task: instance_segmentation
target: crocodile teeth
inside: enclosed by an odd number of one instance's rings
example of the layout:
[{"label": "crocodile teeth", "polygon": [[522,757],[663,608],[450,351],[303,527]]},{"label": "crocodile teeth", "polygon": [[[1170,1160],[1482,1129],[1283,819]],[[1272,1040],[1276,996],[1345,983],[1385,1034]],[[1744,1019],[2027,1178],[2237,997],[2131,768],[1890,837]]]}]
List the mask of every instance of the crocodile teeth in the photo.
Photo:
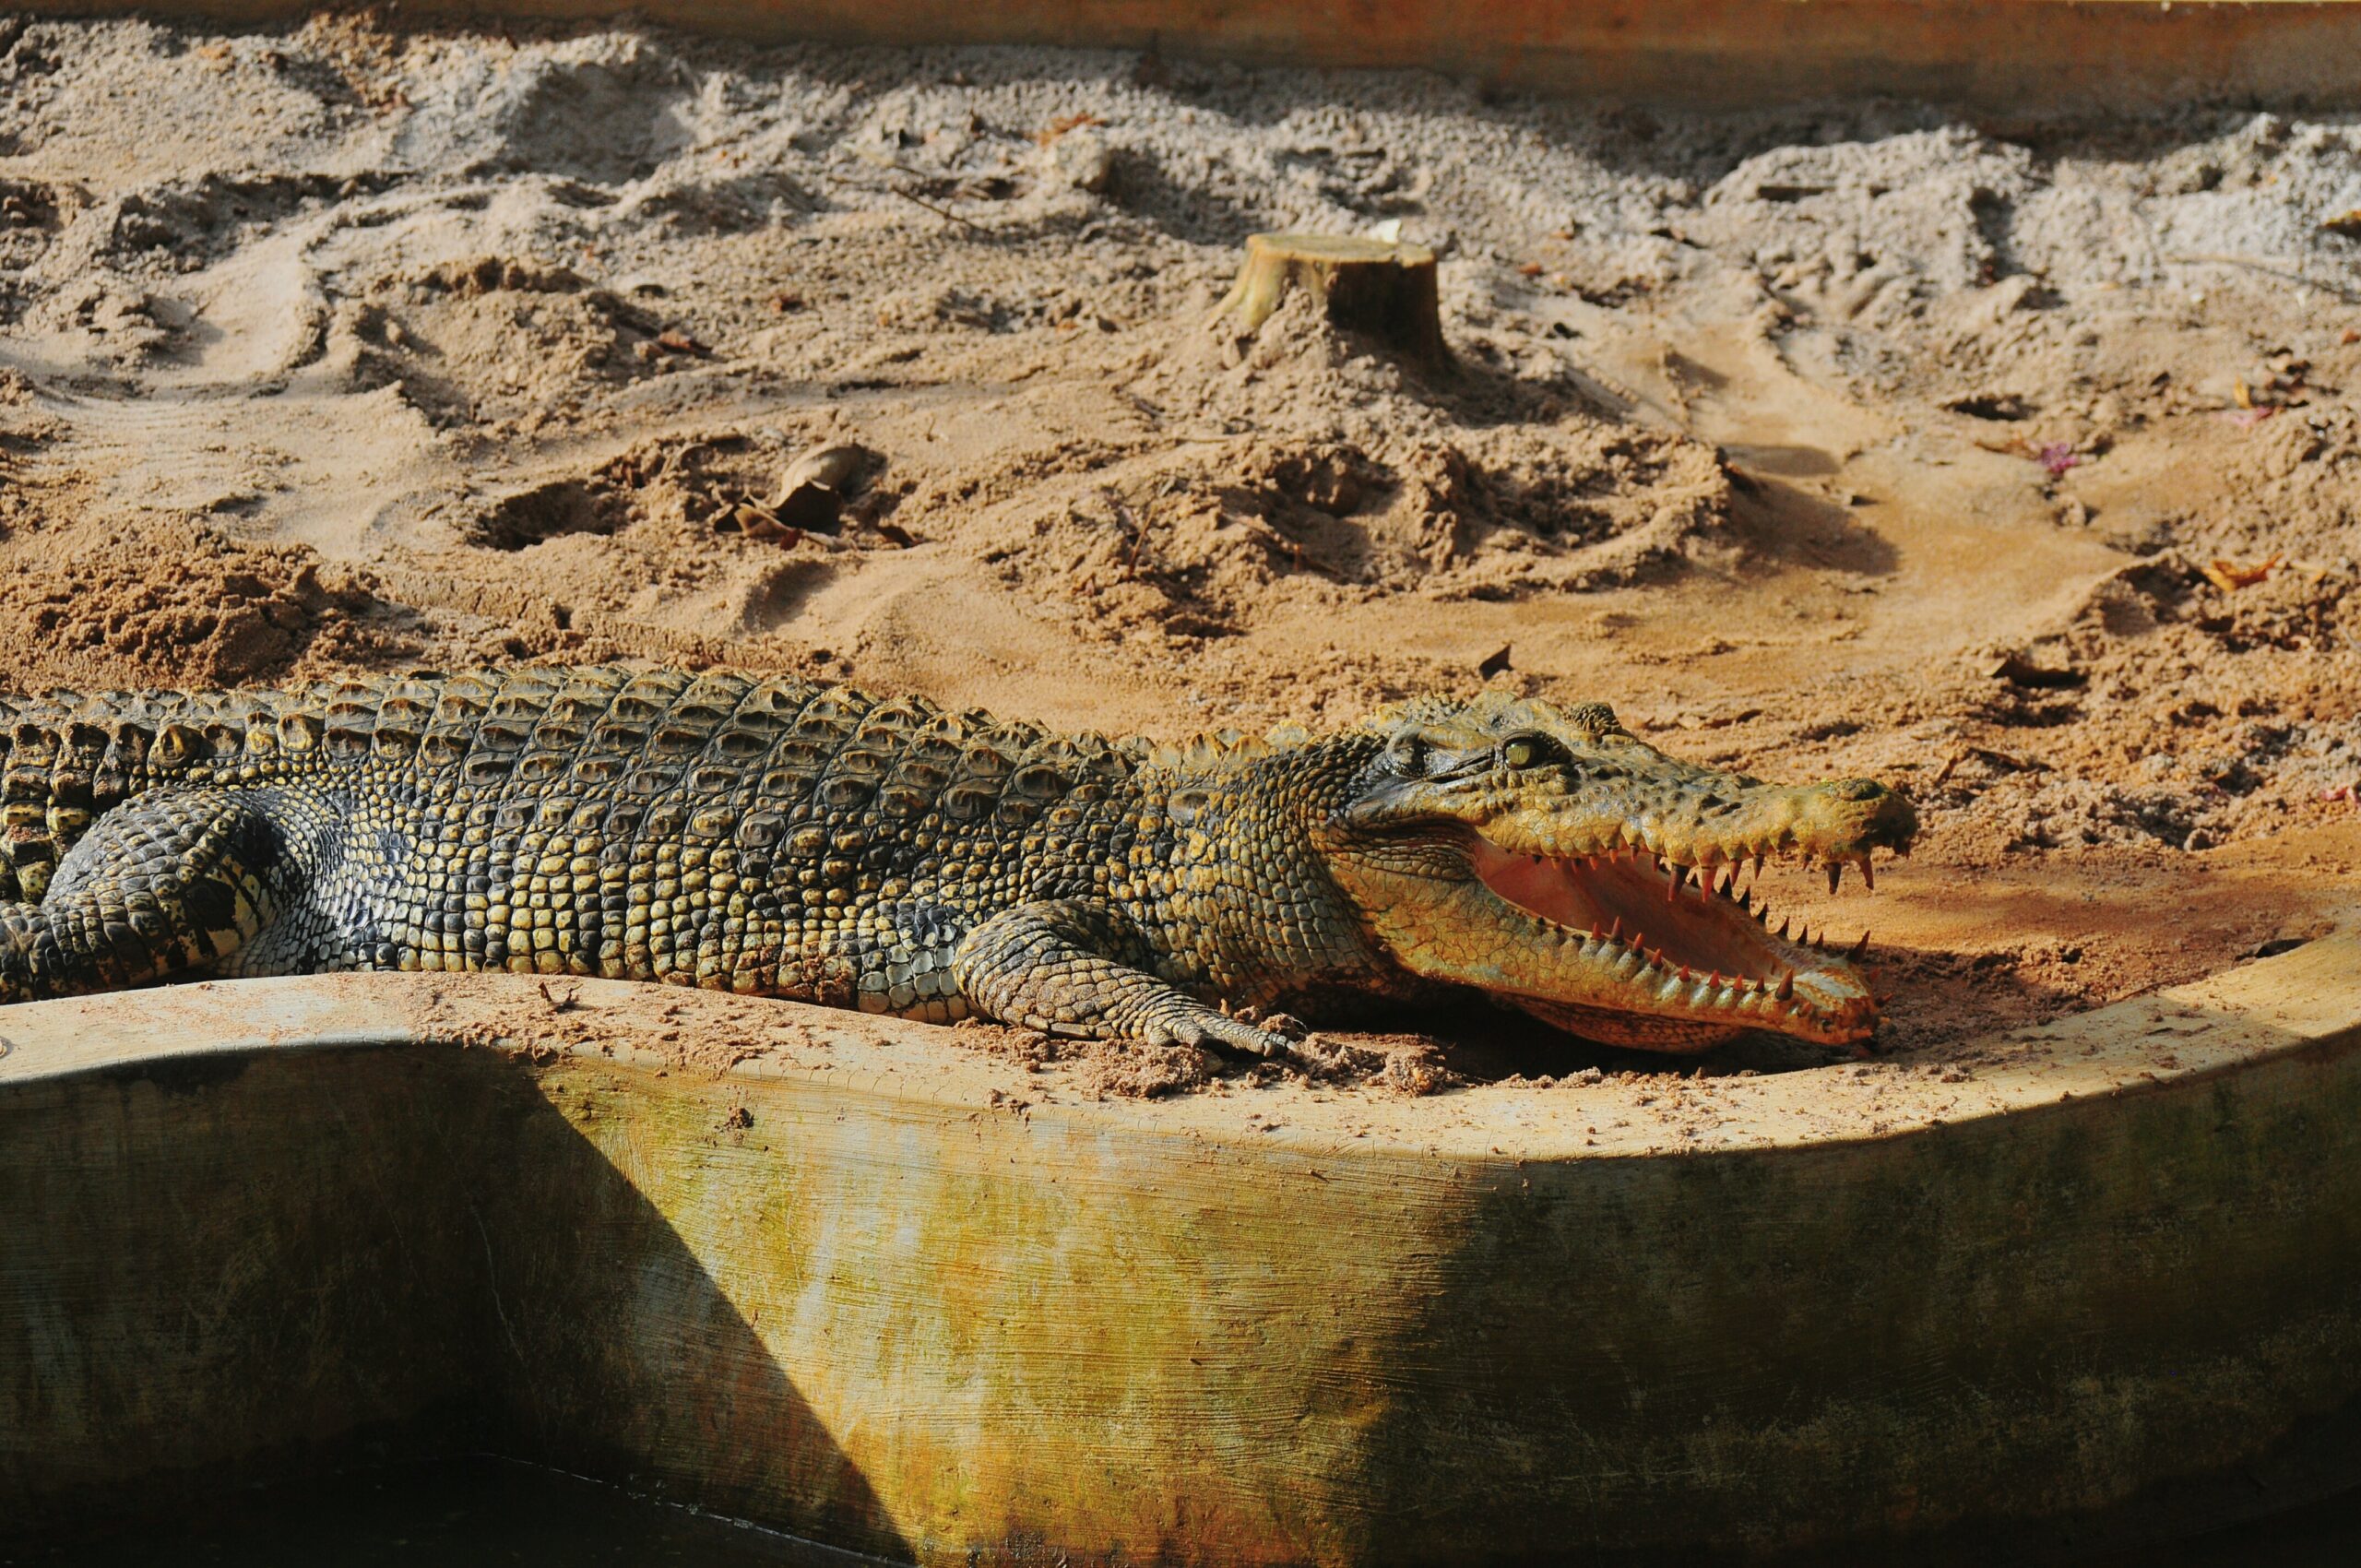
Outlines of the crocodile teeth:
[{"label": "crocodile teeth", "polygon": [[1870,858],[1865,854],[1860,859],[1858,862],[1867,890],[1873,894],[1875,890],[1874,877]]},{"label": "crocodile teeth", "polygon": [[[1619,830],[1608,830],[1587,853],[1539,854],[1479,843],[1472,857],[1477,874],[1495,895],[1544,921],[1544,938],[1578,953],[1596,975],[1685,1011],[1699,1010],[1783,1028],[1786,1020],[1809,1017],[1814,1028],[1842,1024],[1857,984],[1836,957],[1847,945],[1788,916],[1774,922],[1757,883],[1772,845],[1699,845],[1690,864],[1656,846],[1618,841]],[[1860,862],[1857,854],[1829,860],[1816,854],[1805,858],[1806,868],[1826,873],[1840,888],[1843,869]],[[1819,959],[1780,944],[1794,942],[1830,954]],[[1684,908],[1681,894],[1694,886],[1701,901]],[[1659,927],[1654,937],[1638,925],[1642,918]],[[1865,939],[1844,956],[1857,958],[1865,950]],[[1665,916],[1647,915],[1661,901]]]},{"label": "crocodile teeth", "polygon": [[1860,938],[1845,954],[1848,958],[1857,959],[1866,955],[1869,943],[1869,932],[1865,930]]},{"label": "crocodile teeth", "polygon": [[1832,896],[1838,891],[1842,873],[1842,863],[1832,860],[1825,867],[1825,873],[1829,890]]}]

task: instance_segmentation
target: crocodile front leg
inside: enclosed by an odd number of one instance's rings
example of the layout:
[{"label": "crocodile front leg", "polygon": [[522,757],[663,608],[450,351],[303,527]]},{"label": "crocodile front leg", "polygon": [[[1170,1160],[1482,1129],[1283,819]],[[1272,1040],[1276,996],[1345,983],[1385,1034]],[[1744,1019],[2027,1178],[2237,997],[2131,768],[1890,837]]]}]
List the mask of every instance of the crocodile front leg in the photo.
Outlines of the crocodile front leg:
[{"label": "crocodile front leg", "polygon": [[988,1017],[1059,1036],[1224,1048],[1264,1057],[1287,1055],[1293,1043],[1284,1036],[1230,1018],[1124,959],[1142,946],[1112,913],[1078,901],[1054,900],[1020,905],[987,919],[961,940],[953,958],[953,975],[969,1004]]}]

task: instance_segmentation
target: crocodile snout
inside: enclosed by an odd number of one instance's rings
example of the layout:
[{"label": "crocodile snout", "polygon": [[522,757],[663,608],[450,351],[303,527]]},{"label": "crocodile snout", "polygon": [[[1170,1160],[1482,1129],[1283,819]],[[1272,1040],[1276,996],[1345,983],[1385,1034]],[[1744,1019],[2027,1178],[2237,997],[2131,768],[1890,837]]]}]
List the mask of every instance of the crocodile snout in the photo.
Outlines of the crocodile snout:
[{"label": "crocodile snout", "polygon": [[1916,813],[1905,795],[1874,779],[1857,778],[1831,781],[1820,787],[1824,795],[1842,804],[1841,816],[1847,819],[1845,836],[1863,848],[1880,848],[1898,851],[1906,850],[1918,826]]}]

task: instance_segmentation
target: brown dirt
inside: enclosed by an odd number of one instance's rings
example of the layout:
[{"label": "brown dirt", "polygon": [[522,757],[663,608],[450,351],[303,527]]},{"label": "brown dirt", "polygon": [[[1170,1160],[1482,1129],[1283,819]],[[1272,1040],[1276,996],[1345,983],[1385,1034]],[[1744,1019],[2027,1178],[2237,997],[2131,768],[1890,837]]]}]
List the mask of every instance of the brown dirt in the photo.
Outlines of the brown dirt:
[{"label": "brown dirt", "polygon": [[[1869,772],[1909,790],[1928,824],[1916,859],[1833,901],[1792,876],[1773,896],[1842,941],[1872,928],[1892,994],[1884,1069],[1944,1072],[1989,1033],[2213,970],[2340,918],[2361,864],[2352,802],[2361,694],[2361,279],[2322,216],[2349,208],[2350,128],[2246,112],[1988,131],[1913,106],[1679,120],[1475,97],[1417,77],[1313,78],[1043,52],[773,52],[626,30],[505,37],[401,32],[343,18],[239,34],[133,23],[28,25],[0,57],[0,633],[11,686],[272,682],[346,668],[613,657],[813,671],[1078,725],[1153,732],[1339,720],[1407,692],[1497,683],[1560,698],[1602,697],[1671,750],[1776,777]],[[1455,371],[1421,373],[1290,306],[1250,337],[1209,318],[1250,229],[1385,226],[1438,247]],[[1469,1077],[1663,1070],[1488,1016],[1321,1042],[1322,1072],[1431,1091]],[[1181,1052],[1079,1051],[989,1029],[964,1036],[1103,1093],[1169,1093],[1234,1069]],[[796,456],[848,440],[881,459],[833,532],[746,527]],[[1755,1041],[1709,1061],[1717,1073],[1796,1064]]]}]

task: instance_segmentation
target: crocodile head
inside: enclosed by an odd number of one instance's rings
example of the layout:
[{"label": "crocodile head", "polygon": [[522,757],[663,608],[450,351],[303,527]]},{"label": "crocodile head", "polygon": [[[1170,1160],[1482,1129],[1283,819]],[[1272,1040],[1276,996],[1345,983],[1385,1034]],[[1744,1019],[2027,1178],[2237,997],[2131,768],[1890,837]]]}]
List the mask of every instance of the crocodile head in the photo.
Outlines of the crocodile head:
[{"label": "crocodile head", "polygon": [[1329,869],[1392,962],[1423,979],[1474,987],[1579,1035],[1605,1042],[1677,1052],[1699,1050],[1746,1028],[1766,1029],[1831,1045],[1858,1042],[1873,1032],[1878,1009],[1859,968],[1770,920],[1749,882],[1764,861],[1793,857],[1822,867],[1833,891],[1845,866],[1857,866],[1873,888],[1872,851],[1906,852],[1917,823],[1904,797],[1869,779],[1844,779],[1793,789],[1676,760],[1630,734],[1600,703],[1568,707],[1487,694],[1467,704],[1429,699],[1376,716],[1362,738],[1364,763],[1315,834]]}]

